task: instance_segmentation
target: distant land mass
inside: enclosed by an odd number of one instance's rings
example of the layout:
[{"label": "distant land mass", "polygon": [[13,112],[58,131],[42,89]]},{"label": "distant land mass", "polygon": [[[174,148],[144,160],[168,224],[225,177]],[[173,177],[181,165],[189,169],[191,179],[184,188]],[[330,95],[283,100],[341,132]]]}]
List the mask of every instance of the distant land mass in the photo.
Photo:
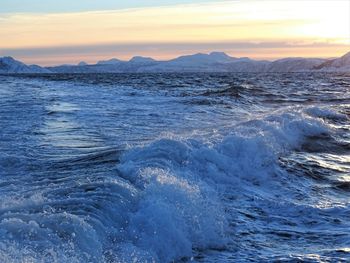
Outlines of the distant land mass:
[{"label": "distant land mass", "polygon": [[104,61],[100,61],[95,64],[88,64],[83,61],[76,65],[64,65],[48,67],[43,67],[36,65],[27,65],[11,57],[4,57],[0,58],[0,74],[53,73],[154,73],[177,72],[274,72],[278,73],[291,72],[350,72],[350,52],[339,58],[332,59],[310,58],[285,58],[273,61],[261,60],[255,60],[245,57],[238,58],[230,56],[223,52],[213,52],[208,54],[199,53],[192,55],[181,56],[177,58],[166,61],[158,61],[152,58],[139,56],[134,57],[128,61],[125,61],[114,58]]}]

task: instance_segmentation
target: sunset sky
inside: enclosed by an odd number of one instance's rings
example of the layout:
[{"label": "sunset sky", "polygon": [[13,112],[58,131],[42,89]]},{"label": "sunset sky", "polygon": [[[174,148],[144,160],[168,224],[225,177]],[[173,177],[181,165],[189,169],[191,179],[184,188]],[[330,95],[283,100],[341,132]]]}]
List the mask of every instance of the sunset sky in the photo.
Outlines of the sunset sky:
[{"label": "sunset sky", "polygon": [[331,57],[338,56],[350,51],[350,0],[263,1],[245,0],[236,1],[170,0],[166,1],[150,0],[135,0],[123,1],[101,0],[0,0],[0,56],[10,55],[27,63],[36,63],[42,65],[50,65],[66,63],[77,63],[83,60],[90,63],[113,57],[128,59],[135,55],[149,56],[159,59],[167,59],[182,55],[200,52],[223,51],[238,57],[247,56],[257,59],[274,59],[293,56],[314,57]]}]

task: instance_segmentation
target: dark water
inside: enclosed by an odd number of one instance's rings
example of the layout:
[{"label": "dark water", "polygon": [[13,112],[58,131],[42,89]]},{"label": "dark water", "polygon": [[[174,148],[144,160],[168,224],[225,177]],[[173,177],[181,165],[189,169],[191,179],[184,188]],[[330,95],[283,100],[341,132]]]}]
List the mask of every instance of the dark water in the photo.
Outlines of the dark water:
[{"label": "dark water", "polygon": [[98,74],[87,75],[0,76],[0,262],[265,262],[350,262],[350,75],[311,74]]}]

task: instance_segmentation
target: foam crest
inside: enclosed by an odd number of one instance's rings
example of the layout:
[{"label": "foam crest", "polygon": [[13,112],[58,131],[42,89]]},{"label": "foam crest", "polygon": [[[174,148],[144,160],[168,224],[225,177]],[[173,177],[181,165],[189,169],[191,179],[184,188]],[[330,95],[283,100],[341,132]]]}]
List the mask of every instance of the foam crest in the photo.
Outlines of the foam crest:
[{"label": "foam crest", "polygon": [[258,191],[269,192],[272,184],[281,185],[276,177],[281,171],[278,162],[280,155],[299,147],[310,136],[315,136],[329,132],[329,128],[322,121],[307,116],[302,112],[296,111],[277,113],[264,118],[248,122],[232,128],[231,132],[223,137],[221,141],[214,143],[206,143],[202,140],[186,139],[160,139],[145,147],[132,149],[123,156],[117,170],[118,174],[131,182],[142,190],[139,197],[139,202],[130,217],[130,222],[127,229],[133,245],[150,256],[154,261],[167,262],[192,255],[192,249],[198,249],[224,246],[226,241],[225,236],[227,229],[226,216],[222,207],[223,189],[229,187],[246,187],[245,184],[254,185],[267,185]]},{"label": "foam crest", "polygon": [[136,184],[143,189],[135,213],[131,214],[128,230],[130,236],[135,246],[151,253],[154,259],[160,262],[168,262],[192,255],[192,249],[199,249],[224,246],[225,242],[226,219],[216,192],[188,167],[188,163],[191,159],[191,146],[183,142],[164,139],[155,142],[145,148],[133,150],[125,155],[121,164],[118,168],[120,173],[135,180]]}]

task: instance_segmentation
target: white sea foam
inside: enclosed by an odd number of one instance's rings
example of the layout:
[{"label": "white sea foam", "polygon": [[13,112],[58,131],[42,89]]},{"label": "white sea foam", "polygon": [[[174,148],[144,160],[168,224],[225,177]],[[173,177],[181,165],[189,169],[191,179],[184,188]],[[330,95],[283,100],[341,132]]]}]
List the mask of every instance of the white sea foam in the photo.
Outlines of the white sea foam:
[{"label": "white sea foam", "polygon": [[[99,226],[102,222],[97,222],[87,217],[83,218],[71,213],[55,211],[51,206],[46,206],[42,214],[33,215],[15,214],[8,214],[2,217],[0,224],[2,231],[2,258],[15,261],[26,256],[17,254],[16,244],[12,240],[21,240],[27,243],[25,247],[33,249],[39,248],[46,253],[45,259],[58,257],[58,262],[63,261],[86,260],[94,262],[105,260],[106,252],[103,244],[111,237],[105,230],[120,229],[115,245],[110,248],[110,256],[116,260],[128,262],[167,262],[193,256],[193,249],[222,248],[228,243],[228,222],[222,202],[224,189],[229,187],[244,188],[246,183],[261,186],[260,192],[272,190],[274,184],[282,183],[275,178],[279,168],[278,157],[293,149],[299,148],[307,136],[316,136],[331,131],[321,119],[312,118],[300,111],[289,110],[285,112],[279,112],[233,126],[230,131],[214,144],[205,140],[189,138],[176,139],[161,139],[141,148],[130,149],[122,156],[115,175],[122,179],[110,183],[117,192],[122,193],[123,198],[113,200],[103,216],[107,225]],[[123,220],[111,221],[113,217],[112,213],[122,214]],[[129,208],[125,209],[121,202],[125,199],[129,204]],[[32,255],[29,250],[25,252],[29,261]],[[85,205],[89,205],[89,200],[80,199]],[[35,210],[36,203],[28,200]],[[54,256],[49,252],[54,247]],[[3,209],[8,206],[5,201]],[[41,198],[39,204],[45,201]]]},{"label": "white sea foam", "polygon": [[242,186],[244,180],[266,186],[260,191],[267,191],[271,185],[271,181],[276,175],[276,170],[280,169],[277,162],[279,156],[287,151],[300,147],[304,139],[308,136],[316,136],[326,132],[330,129],[322,121],[308,117],[299,111],[291,111],[271,115],[262,119],[247,122],[236,127],[218,143],[211,145],[192,139],[160,139],[147,146],[130,150],[121,158],[121,163],[118,167],[118,173],[141,189],[140,200],[130,218],[130,223],[127,230],[134,246],[138,248],[151,253],[151,258],[157,261],[166,262],[186,256],[192,256],[192,248],[202,248],[219,247],[225,245],[227,226],[224,209],[221,204],[220,188],[236,186]]},{"label": "white sea foam", "polygon": [[[6,90],[0,109],[2,130],[0,137],[0,262],[154,262],[193,261],[216,262],[237,261],[248,262],[254,259],[260,262],[294,258],[285,252],[307,258],[303,253],[324,253],[323,247],[333,251],[329,244],[339,244],[344,247],[348,242],[348,197],[339,193],[347,191],[346,176],[340,172],[348,170],[346,137],[340,138],[346,131],[347,117],[339,112],[347,112],[341,106],[317,105],[301,105],[298,101],[310,101],[306,90],[302,89],[300,94],[293,91],[299,86],[293,84],[290,104],[283,90],[272,88],[270,82],[260,89],[245,90],[246,77],[229,76],[218,89],[225,88],[225,95],[219,92],[205,98],[211,103],[192,103],[202,99],[204,91],[214,90],[222,77],[185,77],[158,76],[154,77],[144,76],[147,88],[138,89],[129,87],[141,85],[139,78],[130,77],[121,89],[122,76],[102,76],[107,85],[64,85],[54,82],[40,89],[27,87],[26,79]],[[330,175],[337,177],[338,171],[345,183],[331,188],[335,180],[326,181]],[[152,87],[161,81],[177,88],[160,90]],[[55,105],[69,106],[67,110],[47,111]],[[283,76],[278,83],[272,75],[273,85],[288,85]],[[261,76],[257,82],[253,75],[251,87],[260,87]],[[316,160],[323,160],[330,165],[318,166]],[[96,79],[87,77],[88,83],[95,83]],[[327,169],[341,164],[343,169]],[[235,82],[242,82],[237,92],[236,87]],[[243,96],[229,96],[239,92]]]}]

